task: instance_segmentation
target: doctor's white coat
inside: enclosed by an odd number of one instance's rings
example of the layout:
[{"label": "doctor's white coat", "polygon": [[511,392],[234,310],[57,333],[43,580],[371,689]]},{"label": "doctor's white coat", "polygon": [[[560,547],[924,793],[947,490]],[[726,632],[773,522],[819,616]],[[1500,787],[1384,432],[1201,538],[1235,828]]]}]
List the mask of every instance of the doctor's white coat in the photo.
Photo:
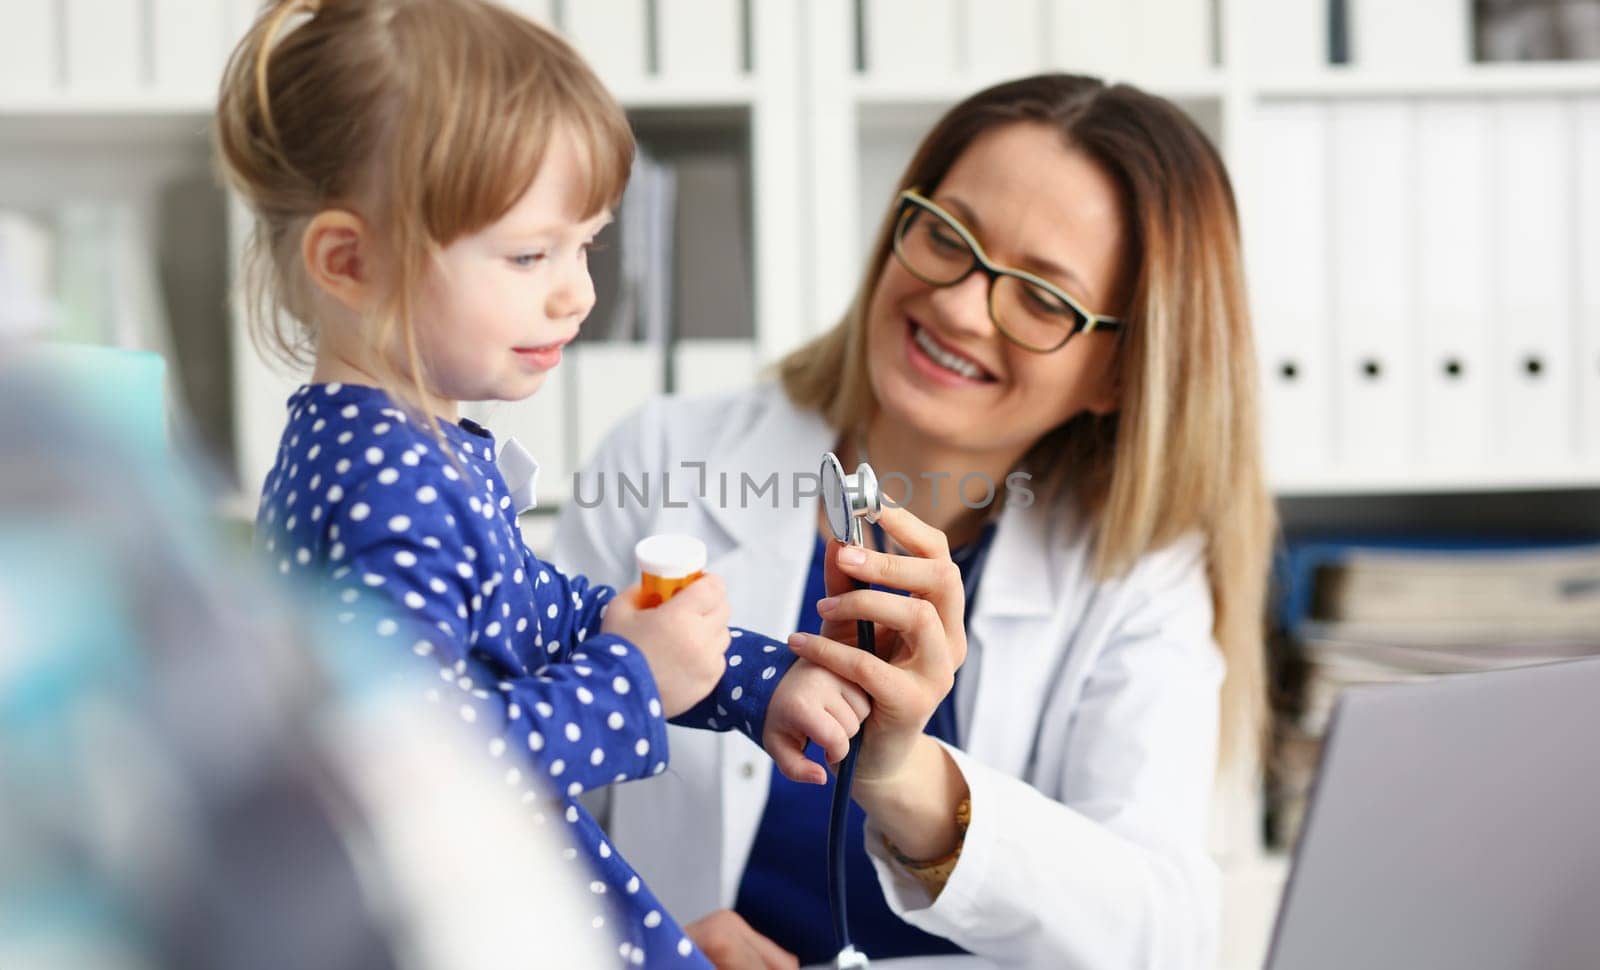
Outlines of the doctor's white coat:
[{"label": "doctor's white coat", "polygon": [[[1196,535],[1145,556],[1119,580],[1098,583],[1092,576],[1090,530],[1071,512],[1013,499],[1001,513],[974,610],[968,612],[969,653],[956,688],[960,750],[950,750],[971,791],[971,824],[959,863],[936,901],[879,849],[873,861],[891,908],[913,925],[952,940],[997,967],[1180,969],[1211,966],[1216,950],[1219,878],[1207,851],[1207,814],[1214,775],[1222,659],[1211,637],[1212,609],[1201,543]],[[838,438],[816,414],[795,409],[778,387],[769,384],[714,398],[657,400],[617,427],[575,481],[578,500],[561,514],[553,560],[561,569],[622,587],[636,580],[632,545],[648,533],[687,532],[707,541],[710,569],[727,579],[734,623],[781,639],[795,628],[816,531],[816,469]],[[683,923],[732,904],[767,794],[770,763],[743,735],[673,728],[666,774],[609,789],[604,819],[615,843]],[[869,822],[868,851],[881,846]]]}]

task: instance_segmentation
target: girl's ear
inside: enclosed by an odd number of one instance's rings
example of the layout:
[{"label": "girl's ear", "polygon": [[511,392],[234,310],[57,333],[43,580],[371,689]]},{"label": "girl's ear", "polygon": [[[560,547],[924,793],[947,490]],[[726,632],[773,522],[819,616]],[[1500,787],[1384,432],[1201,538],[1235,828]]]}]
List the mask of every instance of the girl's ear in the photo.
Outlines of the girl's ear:
[{"label": "girl's ear", "polygon": [[301,253],[304,266],[310,279],[319,290],[354,313],[360,314],[370,309],[375,293],[371,259],[372,237],[362,218],[347,210],[323,210],[312,218],[302,234]]}]

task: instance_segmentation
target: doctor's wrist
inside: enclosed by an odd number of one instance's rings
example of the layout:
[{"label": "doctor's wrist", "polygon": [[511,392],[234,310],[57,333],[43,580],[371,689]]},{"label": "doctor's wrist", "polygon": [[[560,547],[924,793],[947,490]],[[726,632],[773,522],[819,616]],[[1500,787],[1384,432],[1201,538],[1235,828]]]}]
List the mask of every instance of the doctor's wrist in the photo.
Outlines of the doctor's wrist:
[{"label": "doctor's wrist", "polygon": [[901,866],[921,883],[931,899],[937,899],[954,871],[961,855],[971,815],[970,797],[962,799],[956,810],[957,842],[953,850],[935,859],[915,859],[904,854],[887,836],[883,836],[884,847]]},{"label": "doctor's wrist", "polygon": [[959,807],[970,795],[965,778],[943,747],[924,734],[902,769],[894,774],[864,781],[858,778],[853,787],[854,798],[873,823],[893,845],[896,853],[914,860],[939,860],[957,849],[963,834],[958,818]]}]

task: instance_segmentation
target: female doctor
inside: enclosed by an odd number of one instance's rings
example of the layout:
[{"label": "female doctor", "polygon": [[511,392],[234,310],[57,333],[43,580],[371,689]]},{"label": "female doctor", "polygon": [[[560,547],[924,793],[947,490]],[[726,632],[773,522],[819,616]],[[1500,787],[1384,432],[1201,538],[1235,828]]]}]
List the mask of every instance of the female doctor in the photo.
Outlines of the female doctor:
[{"label": "female doctor", "polygon": [[[657,531],[705,536],[739,624],[790,638],[809,676],[842,676],[872,701],[856,782],[849,913],[858,948],[874,958],[970,952],[967,965],[1178,970],[1211,965],[1216,944],[1219,880],[1206,851],[1208,802],[1220,749],[1252,739],[1262,704],[1261,618],[1272,517],[1258,456],[1254,358],[1231,185],[1215,149],[1183,113],[1162,98],[1081,77],[1044,75],[991,87],[953,108],[923,140],[886,212],[857,296],[838,326],[781,362],[781,381],[715,399],[655,401],[617,428],[576,482],[582,507],[562,514],[555,558],[606,582],[630,583],[634,541]],[[813,765],[775,765],[739,735],[672,730],[669,772],[610,792],[609,833],[680,918],[709,914],[689,931],[724,967],[823,962],[834,955],[824,874],[827,793]],[[869,459],[899,510],[888,510],[860,562],[848,562],[818,513],[814,470],[829,449],[849,468]],[[857,617],[878,623],[878,658],[849,646]],[[641,472],[671,484],[636,502]],[[883,587],[849,593],[849,578]]]}]

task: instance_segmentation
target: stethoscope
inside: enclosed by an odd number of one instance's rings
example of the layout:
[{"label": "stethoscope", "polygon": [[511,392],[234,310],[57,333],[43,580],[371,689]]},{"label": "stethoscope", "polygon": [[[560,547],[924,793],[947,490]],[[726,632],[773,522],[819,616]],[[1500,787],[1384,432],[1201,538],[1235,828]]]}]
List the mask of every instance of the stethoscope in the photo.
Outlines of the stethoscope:
[{"label": "stethoscope", "polygon": [[[840,948],[834,964],[835,970],[864,970],[870,965],[867,957],[855,949],[851,941],[846,910],[845,837],[853,774],[865,733],[863,727],[850,741],[848,754],[838,768],[830,808],[828,839],[828,863],[829,897],[835,935]],[[836,455],[830,451],[823,456],[820,472],[824,507],[830,531],[839,542],[857,546],[864,546],[861,518],[875,524],[882,508],[877,478],[870,465],[861,462],[853,474],[847,475]],[[858,647],[875,654],[874,626],[870,621],[857,620]]]}]

